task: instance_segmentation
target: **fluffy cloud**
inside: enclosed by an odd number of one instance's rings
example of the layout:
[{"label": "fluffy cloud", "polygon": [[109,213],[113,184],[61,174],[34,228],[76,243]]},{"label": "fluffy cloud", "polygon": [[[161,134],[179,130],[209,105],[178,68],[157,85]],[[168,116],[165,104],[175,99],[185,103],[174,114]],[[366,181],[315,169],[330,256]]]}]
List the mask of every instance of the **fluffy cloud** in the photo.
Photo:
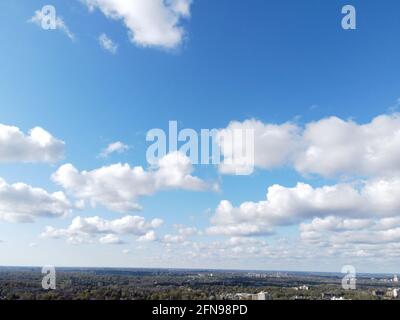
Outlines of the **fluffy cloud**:
[{"label": "fluffy cloud", "polygon": [[182,18],[190,18],[190,10],[191,0],[96,0],[81,0],[88,6],[90,10],[99,9],[107,17],[114,20],[122,20],[129,31],[131,41],[140,46],[149,47],[174,48],[180,44],[184,38],[185,32],[181,24]]},{"label": "fluffy cloud", "polygon": [[0,178],[0,219],[11,222],[33,222],[36,218],[45,217],[59,217],[67,215],[73,207],[68,200],[63,192],[56,192],[51,194],[40,188],[35,188],[23,183],[9,184],[4,180]]},{"label": "fluffy cloud", "polygon": [[189,158],[179,152],[175,152],[167,155],[160,160],[157,169],[147,171],[140,167],[131,167],[127,164],[116,164],[91,171],[85,171],[79,172],[75,167],[70,164],[63,165],[52,177],[55,182],[59,184],[76,197],[82,200],[86,200],[90,202],[93,207],[99,204],[104,206],[110,210],[118,212],[126,212],[142,209],[137,202],[139,197],[151,195],[160,190],[179,189],[197,191],[202,191],[207,190],[210,186],[200,179],[191,175],[193,168]]},{"label": "fluffy cloud", "polygon": [[207,229],[207,233],[210,235],[214,235],[237,236],[246,236],[250,235],[254,236],[271,234],[272,232],[271,228],[263,223],[258,225],[253,223],[247,223],[235,222],[233,220],[231,224],[225,225],[219,223],[218,219],[222,216],[221,212],[225,209],[222,208],[226,205],[231,207],[231,204],[227,202],[221,202],[217,210],[218,217],[213,223],[218,224],[213,226],[212,226]]},{"label": "fluffy cloud", "polygon": [[353,244],[374,244],[396,242],[400,240],[400,217],[380,218],[354,219],[348,219],[335,216],[330,216],[323,218],[316,218],[308,223],[302,223],[299,227],[301,239],[308,241],[329,242],[333,245]]},{"label": "fluffy cloud", "polygon": [[[317,174],[325,177],[348,176],[381,176],[400,172],[400,114],[382,115],[375,118],[370,122],[365,124],[359,124],[351,120],[343,120],[336,117],[332,117],[309,123],[302,127],[288,123],[280,125],[272,124],[265,124],[256,120],[247,120],[243,122],[232,122],[226,129],[219,131],[239,129],[253,129],[255,134],[255,166],[262,169],[270,169],[287,165],[294,167],[300,174]],[[235,173],[236,167],[222,165],[220,169],[222,173]],[[224,147],[221,151],[224,155]]]},{"label": "fluffy cloud", "polygon": [[[396,245],[400,238],[400,219],[398,215],[400,208],[400,115],[395,114],[379,116],[364,124],[332,117],[309,123],[304,126],[287,123],[280,125],[263,123],[256,120],[247,120],[243,122],[232,122],[225,130],[255,130],[255,166],[262,169],[271,169],[284,166],[291,167],[303,175],[314,174],[324,177],[340,178],[345,177],[356,178],[355,182],[340,183],[316,188],[302,182],[291,188],[275,185],[268,188],[266,199],[258,202],[245,202],[235,207],[230,201],[221,201],[211,220],[211,225],[207,230],[208,234],[238,237],[239,238],[274,234],[276,227],[300,224],[300,236],[298,240],[277,250],[277,247],[256,247],[256,255],[274,257],[281,259],[314,259],[319,256],[314,248],[323,247],[321,258],[327,259],[340,257],[346,260],[360,258],[377,259],[390,257],[394,258],[400,256],[400,246]],[[221,166],[219,170],[223,173],[234,173],[239,169],[234,166]],[[219,256],[231,256],[233,252],[223,248],[217,252]],[[238,245],[235,252],[249,253],[249,247]],[[222,153],[229,156],[222,147]],[[234,142],[233,148],[239,148]]]},{"label": "fluffy cloud", "polygon": [[186,227],[182,225],[177,225],[173,226],[176,228],[177,233],[175,234],[166,234],[160,241],[168,246],[174,244],[183,244],[188,243],[188,238],[198,235],[199,235],[203,234],[196,228],[192,227]]},{"label": "fluffy cloud", "polygon": [[[238,142],[234,132],[242,132],[244,137],[245,130],[253,130],[254,134],[254,166],[265,169],[272,169],[287,164],[292,157],[294,152],[298,148],[300,140],[300,128],[293,124],[287,123],[281,125],[271,124],[265,124],[260,121],[254,120],[247,120],[243,122],[231,122],[227,128],[219,130],[218,139],[219,145],[221,149],[221,153],[224,157],[225,161],[220,164],[219,169],[222,174],[235,174],[239,172],[248,172],[246,165],[249,161],[241,158],[247,156],[241,143]],[[223,139],[228,136],[230,139]]]},{"label": "fluffy cloud", "polygon": [[[211,234],[238,235],[249,235],[268,234],[274,226],[281,226],[295,224],[305,220],[317,217],[321,218],[332,216],[347,218],[342,224],[335,220],[323,220],[324,224],[336,228],[346,228],[357,223],[364,223],[355,219],[365,219],[369,217],[395,217],[400,209],[400,177],[394,177],[383,179],[375,179],[356,184],[345,183],[315,188],[307,184],[299,183],[294,188],[289,188],[278,185],[274,185],[268,188],[266,200],[258,202],[246,202],[235,208],[229,201],[222,201],[217,208],[215,214],[211,220],[213,225],[207,230]],[[314,223],[322,223],[318,219]]]},{"label": "fluffy cloud", "polygon": [[305,148],[302,152],[298,154],[295,160],[295,166],[298,171],[304,173],[316,173],[328,177],[340,174],[349,175],[378,175],[399,172],[400,168],[400,116],[397,114],[392,116],[386,115],[382,115],[374,119],[369,123],[360,125],[352,121],[346,121],[333,117],[308,124],[303,134],[303,139]]},{"label": "fluffy cloud", "polygon": [[[215,265],[216,262],[222,262],[225,267],[233,264],[226,264],[229,258],[229,263],[233,263],[233,261],[238,259],[242,261],[250,257],[265,258],[267,256],[271,257],[274,254],[271,247],[264,241],[259,239],[238,237],[234,237],[224,241],[200,242],[184,242],[182,246],[168,246],[164,252],[165,256],[169,261],[179,259],[179,261],[184,260],[188,263],[191,261],[202,262],[207,266],[207,262]],[[281,247],[274,249],[280,251]]]},{"label": "fluffy cloud", "polygon": [[155,241],[157,238],[156,233],[152,230],[150,231],[149,231],[145,234],[138,238],[138,241],[141,242],[148,242]]},{"label": "fluffy cloud", "polygon": [[345,219],[333,216],[329,216],[324,218],[317,218],[313,219],[311,223],[307,224],[301,224],[299,229],[303,232],[322,231],[336,231],[357,230],[364,229],[369,227],[374,224],[371,220],[367,219]]},{"label": "fluffy cloud", "polygon": [[102,244],[123,244],[123,241],[117,236],[113,234],[107,234],[99,239],[99,242]]},{"label": "fluffy cloud", "polygon": [[110,154],[115,153],[122,153],[128,150],[129,150],[129,146],[119,141],[115,142],[110,144],[101,152],[100,157],[108,157]]},{"label": "fluffy cloud", "polygon": [[[75,38],[75,35],[71,32],[69,28],[66,24],[62,17],[56,16],[56,22],[55,20],[56,25],[56,29],[62,31],[66,36],[72,40],[76,39]],[[32,18],[28,20],[28,22],[33,23],[41,27],[43,19],[46,19],[46,17],[43,13],[42,10],[37,10]]]},{"label": "fluffy cloud", "polygon": [[159,219],[154,219],[148,223],[143,217],[137,216],[126,216],[122,218],[113,220],[107,220],[97,216],[84,218],[79,216],[74,218],[70,226],[65,229],[57,229],[48,225],[40,236],[44,238],[51,238],[55,239],[60,238],[66,238],[68,243],[74,244],[78,244],[92,241],[94,237],[100,235],[99,242],[103,244],[119,244],[123,243],[117,235],[131,235],[139,237],[138,240],[142,240],[146,238],[147,241],[151,241],[155,240],[155,234],[153,229],[159,228],[162,225],[163,221]]},{"label": "fluffy cloud", "polygon": [[398,265],[400,253],[400,246],[397,242],[385,243],[358,243],[346,242],[316,243],[293,239],[295,241],[288,241],[288,239],[277,239],[272,244],[258,238],[236,237],[219,241],[197,243],[193,242],[185,246],[171,248],[163,252],[163,258],[167,261],[183,261],[189,263],[194,261],[199,268],[211,265],[216,268],[223,268],[235,266],[243,268],[243,262],[248,268],[256,266],[261,269],[267,264],[275,269],[287,268],[292,270],[307,269],[313,266],[318,266],[319,270],[330,271],[334,270],[341,271],[342,266],[350,263],[363,268],[378,268],[383,265],[386,271],[389,265],[395,270]]},{"label": "fluffy cloud", "polygon": [[53,137],[50,133],[39,127],[32,129],[27,136],[16,127],[0,124],[0,162],[56,162],[63,158],[65,144],[64,142]]},{"label": "fluffy cloud", "polygon": [[99,36],[98,40],[101,47],[107,51],[113,54],[116,54],[118,49],[118,45],[104,33],[103,33]]},{"label": "fluffy cloud", "polygon": [[185,241],[185,237],[184,237],[181,235],[172,235],[168,234],[164,236],[162,240],[165,243],[171,244],[174,243],[183,243]]}]

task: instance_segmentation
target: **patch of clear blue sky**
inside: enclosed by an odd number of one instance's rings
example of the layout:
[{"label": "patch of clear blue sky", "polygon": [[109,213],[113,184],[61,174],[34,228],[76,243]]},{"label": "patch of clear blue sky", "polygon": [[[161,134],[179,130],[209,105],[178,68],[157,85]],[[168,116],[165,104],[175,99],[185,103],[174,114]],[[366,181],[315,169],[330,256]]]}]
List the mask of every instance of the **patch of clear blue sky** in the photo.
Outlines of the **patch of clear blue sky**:
[{"label": "patch of clear blue sky", "polygon": [[[129,41],[126,28],[118,21],[107,20],[99,11],[91,13],[78,1],[39,1],[1,0],[0,8],[0,123],[18,126],[25,131],[39,125],[65,141],[67,145],[66,162],[72,162],[77,168],[87,170],[118,161],[145,166],[145,132],[154,127],[167,128],[169,120],[178,120],[181,128],[188,127],[196,129],[225,127],[231,120],[242,120],[253,117],[263,121],[280,123],[293,120],[303,123],[332,115],[364,122],[392,107],[400,95],[399,69],[400,3],[396,1],[337,1],[307,0],[276,1],[254,0],[195,0],[192,9],[192,18],[183,24],[187,31],[187,41],[175,52],[138,47]],[[308,180],[289,170],[283,169],[270,172],[258,172],[252,177],[222,177],[222,194],[174,192],[163,193],[140,201],[146,210],[141,214],[147,217],[162,217],[169,226],[175,223],[191,224],[193,215],[197,225],[204,227],[208,224],[206,208],[214,209],[221,199],[228,199],[237,204],[243,201],[264,199],[267,186],[276,183],[291,186],[300,180]],[[38,165],[0,165],[0,176],[11,182],[21,181],[52,190],[58,190],[48,179],[58,166]],[[53,4],[77,38],[74,43],[60,32],[43,30],[26,22],[44,4]],[[127,154],[105,160],[96,158],[102,148],[118,139],[133,147]],[[357,8],[357,31],[344,31],[340,25],[342,5],[351,3]],[[103,31],[119,45],[119,51],[114,57],[99,47],[97,38]],[[66,226],[70,220],[39,222],[26,233],[33,238],[41,227],[47,224]],[[218,178],[214,168],[198,168],[201,175],[212,179]],[[21,227],[1,224],[0,229],[18,233]],[[119,216],[99,209],[95,212],[109,218]],[[317,185],[323,180],[313,179],[310,183]]]}]

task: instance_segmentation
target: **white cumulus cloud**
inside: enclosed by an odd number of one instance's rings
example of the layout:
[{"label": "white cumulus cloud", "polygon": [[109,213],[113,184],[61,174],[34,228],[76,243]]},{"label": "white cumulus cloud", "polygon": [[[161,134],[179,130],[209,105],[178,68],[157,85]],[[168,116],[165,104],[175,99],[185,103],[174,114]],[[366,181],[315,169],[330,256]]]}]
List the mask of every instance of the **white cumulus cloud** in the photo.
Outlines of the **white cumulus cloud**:
[{"label": "white cumulus cloud", "polygon": [[139,240],[143,237],[147,237],[147,241],[153,241],[152,235],[155,237],[154,229],[158,228],[162,225],[163,221],[159,219],[154,219],[149,222],[145,220],[145,218],[138,216],[132,216],[128,215],[128,216],[113,220],[108,220],[97,216],[93,217],[79,217],[74,218],[70,226],[65,229],[59,229],[49,226],[47,226],[41,236],[43,238],[51,238],[55,239],[60,238],[66,238],[68,243],[74,244],[78,244],[92,241],[96,236],[100,236],[99,241],[102,244],[121,244],[123,243],[117,235],[130,235],[137,236]]},{"label": "white cumulus cloud", "polygon": [[101,151],[100,157],[107,157],[112,154],[115,153],[120,153],[120,154],[128,150],[129,150],[129,146],[119,141],[109,144],[102,152]]},{"label": "white cumulus cloud", "polygon": [[399,172],[400,168],[400,116],[397,114],[393,115],[382,115],[375,118],[369,123],[363,124],[359,124],[351,120],[345,121],[336,117],[332,117],[308,124],[303,133],[303,140],[305,148],[297,155],[294,164],[298,171],[304,173],[314,173],[329,177],[341,174],[346,175],[379,175]]},{"label": "white cumulus cloud", "polygon": [[12,222],[32,222],[38,218],[43,217],[61,217],[69,214],[73,207],[63,192],[48,193],[48,192],[40,188],[35,188],[23,183],[9,184],[4,180],[0,178],[0,220]]},{"label": "white cumulus cloud", "polygon": [[137,239],[138,241],[143,242],[148,242],[155,241],[157,238],[156,234],[154,230],[150,230],[152,231],[149,231],[145,234]]},{"label": "white cumulus cloud", "polygon": [[[303,127],[292,123],[276,124],[263,123],[257,120],[247,120],[243,122],[233,122],[226,128],[219,131],[222,133],[227,130],[242,129],[253,129],[255,134],[255,167],[262,169],[271,169],[284,166],[292,167],[301,174],[314,174],[326,177],[349,176],[372,176],[376,177],[400,173],[400,114],[381,115],[364,124],[360,124],[352,120],[344,120],[337,117],[331,117],[308,123]],[[239,169],[232,165],[220,165],[220,172],[230,174],[234,173]],[[229,158],[230,154],[222,147],[222,153]],[[233,148],[239,148],[240,144],[233,142]]]},{"label": "white cumulus cloud", "polygon": [[102,244],[123,244],[123,241],[117,236],[113,234],[107,234],[99,239],[99,242]]},{"label": "white cumulus cloud", "polygon": [[[58,16],[56,16],[56,22],[55,20],[56,25],[56,29],[62,31],[69,39],[74,40],[76,36],[72,33],[62,17]],[[47,19],[46,18],[41,10],[37,10],[36,12],[35,10],[34,16],[28,20],[28,22],[33,23],[41,27],[43,19]]]},{"label": "white cumulus cloud", "polygon": [[298,183],[294,188],[289,188],[278,185],[274,185],[268,188],[266,200],[258,202],[245,202],[236,207],[226,200],[220,202],[211,221],[213,225],[208,229],[208,233],[229,235],[236,236],[266,234],[270,233],[273,227],[296,224],[308,219],[329,217],[334,216],[353,220],[346,220],[341,224],[335,220],[329,221],[324,221],[325,225],[329,222],[330,227],[341,228],[348,228],[351,224],[356,225],[357,219],[364,219],[372,217],[387,218],[396,216],[400,209],[400,177],[394,177],[381,179],[374,179],[356,184],[345,183],[315,188],[305,183]]},{"label": "white cumulus cloud", "polygon": [[102,33],[98,38],[99,43],[102,48],[108,51],[113,54],[116,54],[118,49],[118,45],[104,33]]},{"label": "white cumulus cloud", "polygon": [[88,6],[90,10],[99,9],[108,18],[115,20],[122,20],[129,31],[131,41],[140,46],[147,47],[157,47],[170,49],[178,46],[183,40],[185,35],[185,31],[182,25],[182,19],[186,19],[190,17],[190,10],[191,0],[81,0]]},{"label": "white cumulus cloud", "polygon": [[65,143],[62,141],[55,138],[48,132],[40,127],[36,127],[31,130],[27,136],[18,127],[0,124],[0,162],[55,162],[61,160],[64,156]]},{"label": "white cumulus cloud", "polygon": [[79,199],[89,201],[92,206],[99,204],[113,211],[120,212],[126,212],[142,209],[137,201],[139,197],[151,195],[161,190],[178,189],[197,191],[202,191],[206,190],[210,187],[207,183],[200,179],[191,175],[193,168],[189,158],[179,152],[175,152],[167,155],[160,160],[157,169],[147,171],[140,167],[132,167],[127,164],[116,164],[89,171],[85,171],[79,172],[73,165],[69,164],[63,165],[52,175],[53,180]]},{"label": "white cumulus cloud", "polygon": [[[248,155],[243,150],[242,143],[238,143],[233,134],[235,131],[240,132],[246,132],[246,130],[254,130],[254,165],[259,168],[266,169],[271,169],[285,165],[290,163],[290,160],[297,149],[300,141],[300,129],[296,124],[286,123],[281,125],[273,124],[266,124],[257,120],[252,119],[241,122],[233,121],[224,129],[219,130],[218,136],[217,140],[221,149],[221,153],[224,157],[225,161],[220,164],[219,169],[222,174],[234,174],[242,171],[246,172],[246,168],[241,168],[242,164],[247,164],[246,159],[237,158]],[[231,135],[231,139],[222,138]]]}]

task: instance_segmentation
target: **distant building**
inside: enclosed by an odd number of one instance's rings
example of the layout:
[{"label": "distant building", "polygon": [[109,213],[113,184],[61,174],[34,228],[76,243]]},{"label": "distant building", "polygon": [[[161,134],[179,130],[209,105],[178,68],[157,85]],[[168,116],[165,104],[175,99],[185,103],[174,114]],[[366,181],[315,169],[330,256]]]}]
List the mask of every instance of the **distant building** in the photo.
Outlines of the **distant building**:
[{"label": "distant building", "polygon": [[341,297],[337,297],[334,293],[322,293],[322,299],[325,300],[348,300],[346,299],[345,298],[340,296]]},{"label": "distant building", "polygon": [[267,300],[272,300],[272,296],[269,293],[265,292],[261,292],[256,295],[258,297],[255,299],[254,298],[253,296],[253,300]]},{"label": "distant building", "polygon": [[302,290],[307,291],[309,290],[309,286],[305,285],[302,285],[300,286],[292,288],[297,291]]},{"label": "distant building", "polygon": [[397,275],[394,275],[393,280],[393,282],[397,283],[398,282],[398,278]]},{"label": "distant building", "polygon": [[257,294],[242,293],[238,293],[234,296],[239,300],[272,300],[272,296],[269,293],[265,292],[261,292]]}]

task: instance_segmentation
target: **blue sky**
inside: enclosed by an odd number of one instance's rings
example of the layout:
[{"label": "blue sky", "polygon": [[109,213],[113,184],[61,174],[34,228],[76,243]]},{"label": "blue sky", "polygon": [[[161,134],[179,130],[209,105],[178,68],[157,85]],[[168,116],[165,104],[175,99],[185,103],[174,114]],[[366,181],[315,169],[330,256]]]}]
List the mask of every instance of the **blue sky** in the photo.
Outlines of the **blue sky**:
[{"label": "blue sky", "polygon": [[[400,4],[394,1],[350,1],[357,11],[357,30],[341,29],[341,9],[349,1],[226,1],[193,0],[189,6],[190,16],[178,16],[177,24],[185,33],[171,48],[156,43],[135,41],[128,33],[138,31],[124,24],[123,20],[107,17],[101,9],[101,0],[91,13],[84,1],[37,1],[3,0],[0,4],[0,34],[3,40],[0,44],[0,124],[17,127],[27,135],[30,129],[39,126],[56,138],[65,142],[65,157],[56,161],[0,161],[0,176],[10,185],[20,182],[52,192],[63,191],[72,203],[83,198],[50,177],[63,165],[70,162],[78,171],[90,171],[117,163],[126,163],[149,170],[145,156],[147,147],[146,132],[153,128],[167,129],[169,120],[177,120],[181,129],[226,128],[231,121],[257,120],[261,123],[281,125],[290,122],[302,130],[310,123],[334,116],[349,124],[369,124],[376,116],[386,116],[384,139],[395,139],[384,151],[395,152],[398,119],[395,113],[400,95],[399,61]],[[187,191],[186,187],[160,191],[137,199],[143,211],[120,213],[101,204],[73,210],[67,217],[35,218],[33,223],[2,221],[0,225],[0,265],[112,266],[129,267],[196,267],[339,271],[344,264],[353,264],[361,271],[396,271],[399,251],[394,240],[372,244],[349,240],[344,249],[327,239],[303,245],[304,256],[288,257],[282,252],[299,252],[295,246],[301,246],[299,224],[309,224],[315,218],[355,218],[378,224],[381,218],[396,218],[396,207],[381,215],[366,217],[345,210],[346,214],[313,212],[272,227],[265,212],[266,222],[274,231],[257,234],[207,234],[221,200],[227,200],[235,207],[246,201],[263,202],[268,187],[276,185],[292,188],[300,181],[315,187],[387,179],[388,171],[365,166],[357,172],[356,166],[346,165],[332,171],[299,164],[300,155],[291,165],[286,162],[276,166],[261,163],[250,177],[221,174],[215,166],[194,166],[193,177],[220,183],[220,191]],[[138,242],[134,234],[118,234],[123,244],[98,244],[98,234],[89,243],[67,244],[65,233],[57,238],[40,236],[47,225],[65,231],[77,215],[84,218],[98,216],[111,221],[127,215],[140,216],[149,221],[158,217],[165,222],[156,231],[157,237],[154,241]],[[46,4],[52,4],[76,38],[72,40],[61,30],[43,30],[36,24],[27,21]],[[102,150],[118,140],[130,147],[126,152],[99,157]],[[169,242],[165,235],[176,235],[179,230],[174,224],[197,229],[187,238]],[[119,47],[113,55],[99,45],[98,37],[103,32]],[[347,231],[330,230],[334,237],[360,237]],[[354,156],[346,149],[334,163]],[[389,250],[388,256],[374,256],[381,249]],[[347,136],[356,146],[366,141],[357,142],[355,136]],[[378,136],[380,129],[373,125],[369,130]],[[394,163],[389,175],[398,174]],[[312,255],[316,251],[324,251],[326,256]],[[370,224],[365,232],[377,232]],[[150,18],[151,25],[161,23]],[[397,225],[388,230],[397,231]]]}]

